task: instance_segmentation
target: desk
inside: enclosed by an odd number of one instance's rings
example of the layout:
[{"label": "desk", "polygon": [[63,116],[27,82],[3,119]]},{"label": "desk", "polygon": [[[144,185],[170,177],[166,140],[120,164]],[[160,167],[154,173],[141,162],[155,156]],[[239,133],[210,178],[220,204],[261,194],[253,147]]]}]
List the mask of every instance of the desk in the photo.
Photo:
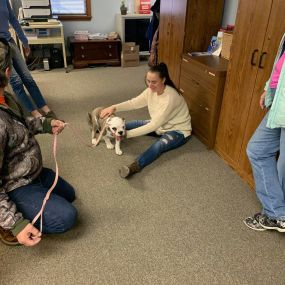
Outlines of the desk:
[{"label": "desk", "polygon": [[[42,23],[32,23],[31,22],[29,26],[22,26],[22,28],[25,32],[25,29],[50,29],[52,30],[57,29],[61,32],[57,35],[54,35],[42,37],[32,38],[27,37],[28,39],[29,45],[33,45],[52,44],[61,44],[62,46],[63,57],[65,70],[67,71],[67,67],[66,54],[64,36],[63,26],[61,22],[58,21],[57,23],[52,22]],[[20,45],[20,49],[23,57],[24,57],[24,53],[22,45]]]}]

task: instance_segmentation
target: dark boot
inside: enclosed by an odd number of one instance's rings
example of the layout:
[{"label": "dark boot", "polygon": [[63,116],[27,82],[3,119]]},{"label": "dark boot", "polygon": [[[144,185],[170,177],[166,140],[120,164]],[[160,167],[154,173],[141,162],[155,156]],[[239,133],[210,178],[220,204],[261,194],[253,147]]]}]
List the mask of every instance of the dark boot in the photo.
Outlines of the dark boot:
[{"label": "dark boot", "polygon": [[15,246],[16,245],[20,245],[20,244],[17,239],[12,233],[10,230],[2,229],[4,228],[0,227],[0,238],[3,243],[7,245]]},{"label": "dark boot", "polygon": [[119,173],[122,178],[126,178],[129,177],[134,174],[140,171],[141,169],[137,162],[133,162],[131,165],[127,166],[123,166],[119,169]]}]

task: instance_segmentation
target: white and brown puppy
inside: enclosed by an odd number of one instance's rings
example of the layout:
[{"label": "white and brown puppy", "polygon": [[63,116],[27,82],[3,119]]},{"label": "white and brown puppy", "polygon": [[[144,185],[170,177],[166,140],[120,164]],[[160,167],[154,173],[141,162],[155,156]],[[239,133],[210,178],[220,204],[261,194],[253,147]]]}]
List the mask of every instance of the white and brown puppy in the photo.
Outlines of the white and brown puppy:
[{"label": "white and brown puppy", "polygon": [[[121,141],[125,135],[125,120],[119,117],[112,115],[106,118],[101,118],[100,115],[101,111],[105,108],[101,107],[97,107],[90,113],[88,113],[88,122],[90,126],[91,130],[92,144],[96,145],[98,139],[101,131],[106,127],[102,135],[102,137],[105,142],[108,149],[115,149],[115,153],[118,155],[122,155],[123,153],[121,150],[120,145]],[[115,140],[115,147],[112,143],[111,140],[113,137]]]}]

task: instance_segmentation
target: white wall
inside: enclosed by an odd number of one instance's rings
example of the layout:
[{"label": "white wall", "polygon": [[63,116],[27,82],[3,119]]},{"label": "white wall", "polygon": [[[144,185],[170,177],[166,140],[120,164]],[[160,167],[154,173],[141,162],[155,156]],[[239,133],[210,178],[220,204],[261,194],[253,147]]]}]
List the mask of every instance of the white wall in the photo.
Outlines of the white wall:
[{"label": "white wall", "polygon": [[64,21],[64,30],[66,35],[72,35],[75,30],[88,30],[90,33],[99,32],[105,33],[114,30],[115,22],[115,17],[114,15],[120,11],[119,9],[120,5],[120,1],[116,0],[92,0],[91,11],[92,18],[91,21]]},{"label": "white wall", "polygon": [[[72,35],[75,30],[87,30],[92,33],[99,32],[106,33],[115,30],[115,14],[120,12],[120,8],[121,0],[91,0],[91,5],[92,21],[64,21],[64,32],[66,37]],[[225,0],[224,13],[223,17],[222,26],[226,26],[228,24],[234,24],[235,20],[238,3],[238,0]],[[21,5],[21,0],[14,0],[13,5],[15,10],[18,11],[18,9]],[[135,1],[133,0],[126,0],[126,4],[128,4],[128,1]],[[156,0],[151,0],[152,5]]]},{"label": "white wall", "polygon": [[224,7],[224,11],[223,15],[222,26],[224,27],[229,24],[230,25],[234,25],[235,23],[236,16],[238,5],[239,0],[225,0]]}]

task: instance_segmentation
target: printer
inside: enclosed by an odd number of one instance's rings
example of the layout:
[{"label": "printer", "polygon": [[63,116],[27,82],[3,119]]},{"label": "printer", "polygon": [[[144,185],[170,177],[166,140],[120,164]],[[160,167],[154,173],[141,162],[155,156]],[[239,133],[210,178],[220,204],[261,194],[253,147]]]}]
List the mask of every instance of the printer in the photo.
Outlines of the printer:
[{"label": "printer", "polygon": [[26,19],[31,19],[35,18],[46,19],[51,17],[51,12],[50,1],[48,0],[21,0],[22,4],[22,8],[23,18]]}]

